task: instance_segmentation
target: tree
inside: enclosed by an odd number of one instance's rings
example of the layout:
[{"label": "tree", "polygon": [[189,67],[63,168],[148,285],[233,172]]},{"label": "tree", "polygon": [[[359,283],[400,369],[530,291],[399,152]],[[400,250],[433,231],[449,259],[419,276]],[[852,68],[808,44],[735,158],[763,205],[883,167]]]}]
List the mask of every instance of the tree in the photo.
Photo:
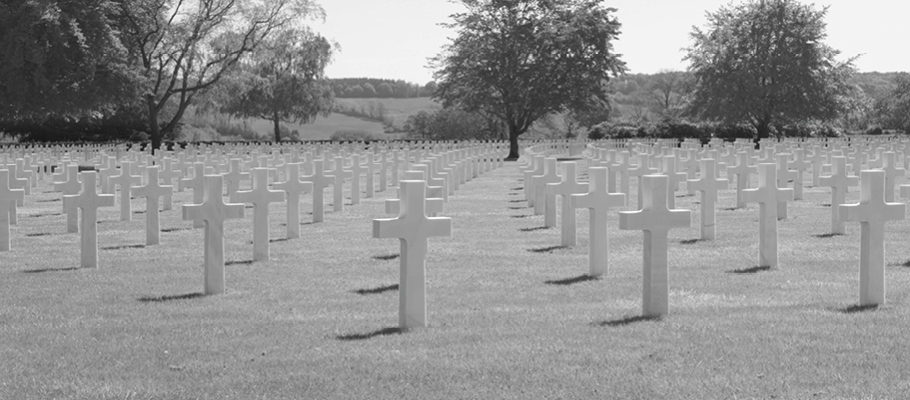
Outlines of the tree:
[{"label": "tree", "polygon": [[691,74],[681,71],[662,70],[651,77],[648,94],[656,106],[657,113],[669,118],[675,118],[681,113],[682,109],[688,98],[694,88],[694,80]]},{"label": "tree", "polygon": [[875,103],[875,113],[877,118],[884,128],[889,129],[901,129],[910,134],[910,74],[901,74],[896,79],[896,85],[889,94]]},{"label": "tree", "polygon": [[311,0],[247,0],[242,2],[235,0],[121,0],[120,4],[121,36],[135,68],[139,70],[145,79],[143,98],[148,114],[149,134],[153,149],[159,149],[163,138],[173,134],[187,108],[196,96],[214,85],[233,68],[242,57],[251,53],[274,32],[312,15],[322,15],[322,10]]},{"label": "tree", "polygon": [[391,85],[387,82],[383,82],[376,87],[376,91],[379,98],[390,98],[394,96],[394,93]]},{"label": "tree", "polygon": [[363,97],[372,98],[376,97],[376,90],[374,86],[370,83],[367,82],[362,85],[363,93]]},{"label": "tree", "polygon": [[444,25],[457,31],[457,36],[430,62],[437,70],[434,75],[438,85],[434,98],[442,101],[444,107],[456,107],[501,121],[508,129],[510,145],[509,158],[514,159],[519,156],[518,139],[534,122],[548,114],[583,108],[594,98],[607,102],[609,79],[625,71],[625,64],[613,51],[611,42],[619,35],[620,24],[612,14],[616,9],[602,7],[599,0],[461,0],[467,11],[452,15],[453,22]]},{"label": "tree", "polygon": [[324,70],[331,59],[333,47],[328,40],[305,29],[285,29],[266,40],[253,54],[249,61],[244,61],[240,64],[241,78],[229,84],[221,111],[233,115],[248,118],[252,117],[265,119],[273,122],[275,142],[281,142],[280,122],[305,123],[311,122],[318,115],[327,116],[331,113],[334,101],[334,93],[324,76]]},{"label": "tree", "polygon": [[829,120],[837,116],[839,109],[838,97],[846,88],[846,80],[853,71],[853,59],[839,63],[835,58],[840,52],[822,43],[826,36],[824,19],[828,8],[816,10],[813,5],[803,5],[794,0],[750,0],[740,4],[721,7],[717,12],[708,14],[707,30],[695,27],[690,37],[694,42],[686,57],[695,76],[697,84],[690,111],[699,117],[733,124],[747,121],[756,128],[758,138],[768,137],[772,123],[783,124],[809,119]]},{"label": "tree", "polygon": [[39,120],[51,117],[82,117],[93,113],[112,110],[133,96],[137,78],[126,66],[126,52],[118,37],[115,18],[117,10],[112,2],[104,0],[73,0],[69,1],[5,1],[0,4],[0,98],[0,118],[15,120],[20,119]]}]

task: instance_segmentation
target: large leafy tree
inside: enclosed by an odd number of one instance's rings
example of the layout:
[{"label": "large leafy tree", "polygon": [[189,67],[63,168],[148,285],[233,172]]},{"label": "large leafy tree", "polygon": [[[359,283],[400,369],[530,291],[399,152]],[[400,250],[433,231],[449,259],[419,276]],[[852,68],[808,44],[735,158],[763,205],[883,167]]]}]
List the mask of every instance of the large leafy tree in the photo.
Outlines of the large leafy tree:
[{"label": "large leafy tree", "polygon": [[324,70],[332,58],[333,46],[328,40],[305,29],[288,29],[280,32],[267,40],[248,60],[241,63],[240,74],[224,92],[228,94],[221,111],[241,117],[262,118],[273,122],[275,142],[281,141],[280,122],[302,123],[310,122],[318,115],[328,116],[332,110],[334,102],[334,92],[324,76]]},{"label": "large leafy tree", "polygon": [[110,0],[81,0],[61,1],[39,0],[0,1],[0,118],[11,120],[42,120],[50,117],[63,118],[80,117],[104,109],[112,109],[118,103],[132,95],[131,91],[135,86],[135,75],[126,67],[125,58],[126,52],[117,35],[115,16],[118,8]]},{"label": "large leafy tree", "polygon": [[174,133],[187,108],[192,104],[195,97],[214,86],[245,56],[253,52],[276,31],[299,22],[304,18],[322,13],[321,9],[311,0],[120,0],[120,17],[121,35],[134,66],[145,78],[142,97],[147,110],[150,137],[153,148],[159,149],[163,138]]},{"label": "large leafy tree", "polygon": [[885,128],[896,129],[901,129],[910,134],[910,74],[902,73],[895,78],[896,85],[889,94],[876,102],[875,107],[875,113],[878,120]]},{"label": "large leafy tree", "polygon": [[704,29],[695,27],[690,35],[693,42],[686,57],[697,80],[691,111],[703,118],[731,123],[750,123],[756,128],[759,138],[768,137],[772,124],[784,124],[808,119],[827,120],[837,117],[841,104],[838,99],[848,87],[846,81],[854,71],[853,58],[842,63],[835,59],[840,52],[825,44],[827,8],[817,9],[812,5],[804,5],[795,0],[749,0],[739,4],[723,6],[717,12],[707,14],[707,25]]},{"label": "large leafy tree", "polygon": [[454,106],[500,120],[508,129],[510,144],[509,158],[518,158],[518,137],[529,129],[534,122],[550,114],[572,109],[586,109],[591,107],[592,98],[602,103],[608,102],[608,80],[625,71],[625,64],[613,50],[612,43],[619,35],[620,24],[612,14],[616,9],[602,7],[599,0],[461,0],[467,12],[452,15],[453,22],[444,25],[457,31],[457,36],[431,62],[437,69],[434,76],[438,84],[434,97],[447,106]]}]

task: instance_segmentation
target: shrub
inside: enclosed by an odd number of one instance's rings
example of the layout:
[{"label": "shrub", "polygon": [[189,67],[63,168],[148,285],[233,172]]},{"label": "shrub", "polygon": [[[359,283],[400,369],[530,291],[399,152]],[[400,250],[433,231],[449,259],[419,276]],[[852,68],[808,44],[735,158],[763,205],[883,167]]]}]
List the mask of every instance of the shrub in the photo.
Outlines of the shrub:
[{"label": "shrub", "polygon": [[757,133],[752,126],[743,124],[735,125],[722,124],[714,127],[713,130],[713,137],[722,139],[726,141],[734,141],[737,139],[753,139]]},{"label": "shrub", "polygon": [[376,141],[377,139],[375,136],[367,132],[358,130],[339,130],[331,135],[330,140],[335,141]]},{"label": "shrub", "polygon": [[883,131],[881,127],[876,126],[867,130],[865,133],[867,135],[882,135],[883,133]]}]

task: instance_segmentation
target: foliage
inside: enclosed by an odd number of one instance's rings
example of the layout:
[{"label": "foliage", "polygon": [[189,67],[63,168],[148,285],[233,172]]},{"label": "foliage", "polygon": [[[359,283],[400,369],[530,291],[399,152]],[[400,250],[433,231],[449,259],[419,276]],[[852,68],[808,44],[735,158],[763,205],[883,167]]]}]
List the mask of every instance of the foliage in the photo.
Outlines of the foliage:
[{"label": "foliage", "polygon": [[352,130],[340,130],[331,135],[331,141],[374,141],[378,140],[377,136],[364,131]]},{"label": "foliage", "polygon": [[455,107],[498,119],[508,128],[510,143],[509,158],[518,158],[518,137],[529,129],[533,123],[546,115],[585,107],[592,97],[607,102],[609,78],[625,71],[625,65],[613,51],[611,42],[618,37],[620,24],[612,14],[616,10],[602,7],[599,0],[461,0],[467,12],[452,15],[453,22],[443,25],[457,31],[457,36],[433,60],[438,87],[433,97],[442,101],[444,107]]},{"label": "foliage", "polygon": [[691,34],[693,42],[686,57],[690,61],[697,83],[691,106],[693,114],[706,119],[732,123],[748,122],[755,127],[759,137],[768,137],[772,123],[789,123],[807,119],[831,120],[842,110],[837,96],[844,92],[847,79],[853,71],[853,59],[839,63],[835,58],[840,52],[822,43],[826,36],[824,19],[828,8],[816,10],[813,5],[803,5],[794,0],[750,0],[743,3],[721,7],[718,11],[708,14],[707,31],[696,27]]},{"label": "foliage", "polygon": [[647,95],[652,104],[654,111],[660,116],[666,118],[677,118],[682,115],[683,111],[689,100],[695,86],[695,81],[694,77],[691,73],[680,71],[662,70],[650,77],[650,81],[647,86]]},{"label": "foliage", "polygon": [[480,114],[449,107],[434,111],[421,111],[415,115],[409,116],[403,129],[409,133],[408,138],[427,140],[468,140],[472,139],[483,140],[496,140],[501,139],[501,128],[497,121],[489,119]]},{"label": "foliage", "polygon": [[126,67],[125,58],[127,54],[117,35],[115,2],[106,0],[74,0],[70,1],[12,1],[0,3],[0,102],[0,119],[24,119],[35,122],[48,116],[50,124],[56,126],[67,121],[97,119],[97,113],[108,113],[132,96],[137,77]]},{"label": "foliage", "polygon": [[896,85],[887,96],[879,100],[875,105],[875,116],[879,123],[886,129],[901,129],[910,135],[910,74],[905,73],[896,77],[895,81]]},{"label": "foliage", "polygon": [[331,59],[333,45],[328,40],[305,29],[285,29],[265,40],[254,53],[250,60],[240,63],[239,78],[229,79],[221,112],[245,118],[261,118],[273,122],[274,141],[280,142],[282,138],[280,122],[299,123],[311,122],[317,115],[329,116],[333,107],[334,95],[327,81],[323,79],[324,69]]},{"label": "foliage", "polygon": [[[432,81],[423,86],[413,83],[397,80],[369,78],[337,78],[328,80],[334,92],[336,98],[403,98],[430,97],[435,90],[436,84]],[[363,90],[363,85],[368,83],[375,88],[376,93],[368,96]],[[354,90],[355,87],[360,87],[359,91]]]},{"label": "foliage", "polygon": [[141,105],[126,103],[115,108],[91,113],[87,115],[68,116],[51,114],[43,116],[36,115],[20,118],[0,120],[0,131],[17,138],[20,141],[61,142],[108,141],[123,141],[135,139],[143,139],[146,126],[145,115]]}]

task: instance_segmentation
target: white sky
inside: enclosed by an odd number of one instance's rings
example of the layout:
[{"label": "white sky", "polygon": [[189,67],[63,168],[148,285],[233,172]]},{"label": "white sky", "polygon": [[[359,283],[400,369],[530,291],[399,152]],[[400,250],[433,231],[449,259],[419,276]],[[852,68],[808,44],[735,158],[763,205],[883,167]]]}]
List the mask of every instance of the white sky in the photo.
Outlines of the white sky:
[{"label": "white sky", "polygon": [[[310,23],[313,29],[342,46],[325,72],[329,78],[362,77],[397,79],[423,84],[432,79],[432,71],[426,68],[428,58],[436,55],[452,33],[437,24],[449,21],[448,16],[462,9],[460,5],[446,0],[318,0],[326,12],[326,20]],[[603,5],[618,9],[616,14],[622,26],[622,32],[614,46],[632,73],[653,73],[663,69],[685,70],[682,49],[690,45],[689,36],[693,25],[704,26],[706,11],[715,11],[722,5],[729,4],[729,0],[604,0]],[[910,11],[910,0],[825,0],[813,2],[818,6],[830,5],[827,19],[828,44],[841,51],[841,59],[862,54],[856,63],[859,71],[910,71],[910,38],[906,21]]]}]

